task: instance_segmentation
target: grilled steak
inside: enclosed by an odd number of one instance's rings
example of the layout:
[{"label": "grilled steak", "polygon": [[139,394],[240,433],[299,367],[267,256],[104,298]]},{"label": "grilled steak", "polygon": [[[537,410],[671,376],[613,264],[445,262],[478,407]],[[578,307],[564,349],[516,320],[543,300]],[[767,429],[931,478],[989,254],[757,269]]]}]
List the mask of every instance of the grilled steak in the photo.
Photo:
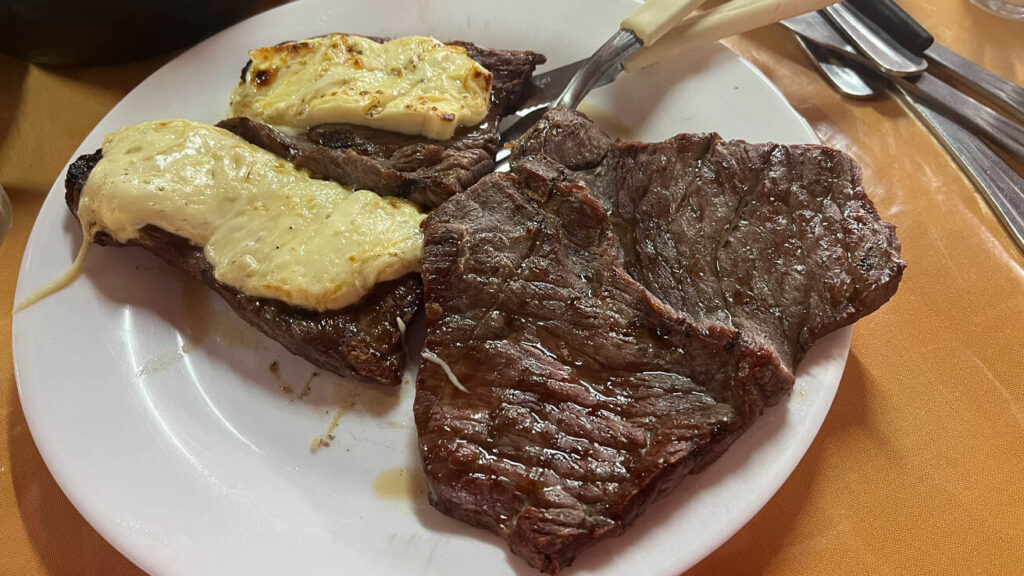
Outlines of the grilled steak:
[{"label": "grilled steak", "polygon": [[769,405],[788,391],[795,366],[816,339],[875,310],[895,293],[903,268],[893,227],[882,221],[861,187],[861,169],[852,159],[835,149],[819,146],[790,146],[724,141],[716,134],[683,134],[661,143],[615,142],[579,112],[563,109],[550,111],[513,153],[516,160],[540,155],[562,166],[558,177],[581,180],[602,203],[616,225],[615,230],[628,272],[660,299],[702,324],[716,321],[734,326],[751,346],[771,348],[782,358],[783,378],[766,388]]},{"label": "grilled steak", "polygon": [[425,207],[434,208],[449,197],[465,189],[493,170],[498,144],[498,123],[502,117],[514,110],[536,66],[545,62],[544,56],[531,52],[486,49],[467,42],[451,42],[466,48],[468,55],[492,73],[493,81],[489,113],[485,120],[476,126],[460,128],[452,139],[440,141],[348,124],[327,124],[315,126],[298,136],[289,136],[267,125],[242,117],[227,119],[218,124],[251,142],[285,158],[319,176],[334,180],[347,186],[372,190],[380,194],[404,196]]},{"label": "grilled steak", "polygon": [[880,221],[861,188],[856,164],[844,154],[818,146],[780,146],[725,142],[713,135],[684,135],[659,144],[614,143],[576,114],[556,110],[517,146],[511,173],[493,174],[446,202],[425,221],[424,282],[427,336],[417,384],[415,415],[431,503],[442,512],[499,534],[532,566],[552,574],[570,564],[583,546],[624,531],[653,501],[719,456],[771,402],[779,400],[793,385],[793,369],[813,339],[876,309],[895,291],[903,266],[892,227]]},{"label": "grilled steak", "polygon": [[[383,384],[394,385],[400,384],[403,366],[403,343],[397,320],[409,322],[421,303],[422,291],[419,274],[409,274],[397,280],[380,284],[357,304],[336,311],[318,312],[296,307],[275,299],[252,297],[217,281],[202,249],[179,236],[153,226],[146,226],[130,244],[143,247],[171,265],[204,282],[222,297],[241,318],[280,343],[290,351],[329,371],[342,374],[351,372]],[[66,180],[66,201],[73,214],[77,214],[77,209],[82,189],[92,169],[102,157],[101,151],[79,157],[69,168]],[[107,235],[100,232],[94,240],[98,245],[123,246]]]}]

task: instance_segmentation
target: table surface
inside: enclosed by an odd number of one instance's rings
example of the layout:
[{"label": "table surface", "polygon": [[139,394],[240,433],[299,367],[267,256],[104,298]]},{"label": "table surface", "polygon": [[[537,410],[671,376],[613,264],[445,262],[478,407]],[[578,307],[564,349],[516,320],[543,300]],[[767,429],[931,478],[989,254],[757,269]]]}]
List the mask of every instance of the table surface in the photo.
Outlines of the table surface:
[{"label": "table surface", "polygon": [[[727,42],[766,73],[826,143],[852,154],[864,167],[864,184],[884,218],[896,224],[908,269],[895,299],[855,327],[851,353],[836,400],[816,440],[791,477],[758,515],[729,541],[687,574],[1017,574],[1024,568],[1024,266],[1024,261],[983,200],[924,128],[890,96],[864,103],[841,98],[824,83],[786,32],[775,26]],[[0,390],[0,574],[137,574],[141,572],[102,539],[74,509],[46,469],[28,430],[15,387],[10,338],[13,294],[22,254],[36,215],[54,180],[86,134],[129,91],[171,56],[121,66],[50,69],[30,65],[0,54],[0,182],[7,188],[14,207],[14,225],[0,252]],[[901,0],[901,4],[946,46],[1020,84],[1024,82],[1024,24],[997,19],[963,0]]]}]

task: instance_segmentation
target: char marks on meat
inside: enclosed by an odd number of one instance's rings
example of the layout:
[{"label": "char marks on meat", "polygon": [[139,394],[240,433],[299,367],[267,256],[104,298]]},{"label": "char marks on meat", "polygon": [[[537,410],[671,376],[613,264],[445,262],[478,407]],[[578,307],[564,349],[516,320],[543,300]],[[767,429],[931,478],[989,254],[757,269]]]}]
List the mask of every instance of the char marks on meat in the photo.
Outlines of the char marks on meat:
[{"label": "char marks on meat", "polygon": [[319,176],[334,180],[347,186],[372,190],[380,194],[403,196],[425,207],[435,207],[446,199],[470,186],[493,170],[498,144],[498,123],[503,116],[514,111],[536,66],[546,61],[543,56],[532,52],[488,49],[466,42],[451,42],[466,48],[468,55],[492,73],[493,79],[490,109],[486,118],[479,125],[460,128],[452,139],[440,141],[349,124],[326,124],[312,127],[300,136],[289,136],[267,125],[242,117],[224,120],[219,125]]},{"label": "char marks on meat", "polygon": [[724,141],[716,134],[682,134],[661,143],[614,142],[581,113],[560,109],[547,114],[513,155],[518,161],[540,156],[558,165],[559,177],[582,181],[602,203],[612,219],[628,272],[661,300],[702,324],[719,322],[734,326],[751,346],[770,348],[780,356],[785,377],[767,392],[769,405],[787,392],[796,366],[813,341],[876,310],[895,293],[904,268],[893,226],[881,221],[861,185],[861,169],[850,157],[833,148]]},{"label": "char marks on meat", "polygon": [[[400,383],[404,364],[402,335],[397,320],[409,323],[422,302],[422,288],[418,274],[410,274],[396,280],[380,284],[358,303],[340,310],[319,312],[296,307],[275,299],[251,297],[215,279],[212,266],[206,259],[202,249],[183,238],[156,227],[148,226],[141,230],[139,236],[128,244],[143,247],[169,264],[204,282],[224,299],[241,318],[281,344],[291,352],[326,370],[341,374],[353,373],[383,384],[396,385]],[[66,182],[66,200],[71,211],[76,214],[82,189],[92,169],[103,155],[99,152],[81,156],[69,167]],[[99,233],[94,240],[98,245],[122,246],[107,234]]]},{"label": "char marks on meat", "polygon": [[[895,290],[903,269],[893,228],[881,221],[859,184],[860,173],[851,159],[827,147],[760,145],[723,141],[715,135],[683,135],[658,144],[614,143],[577,113],[555,110],[517,146],[510,174],[493,174],[446,202],[426,220],[423,274],[427,328],[425,351],[437,357],[421,362],[414,412],[431,503],[442,512],[499,534],[532,566],[553,574],[571,563],[582,547],[625,530],[656,499],[719,456],[762,411],[792,388],[794,367],[813,340],[878,308]],[[436,359],[448,364],[459,384],[452,382]]]}]

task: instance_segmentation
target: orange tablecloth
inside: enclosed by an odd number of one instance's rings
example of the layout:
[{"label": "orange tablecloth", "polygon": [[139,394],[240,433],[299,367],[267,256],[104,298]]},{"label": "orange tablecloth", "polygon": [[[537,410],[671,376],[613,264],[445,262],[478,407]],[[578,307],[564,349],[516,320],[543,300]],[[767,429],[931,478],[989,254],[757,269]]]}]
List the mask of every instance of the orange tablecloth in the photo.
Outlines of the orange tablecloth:
[{"label": "orange tablecloth", "polygon": [[[843,99],[830,90],[780,27],[772,27],[729,42],[765,72],[812,124],[823,140],[854,155],[865,169],[865,184],[883,216],[896,224],[909,268],[895,300],[856,326],[850,358],[837,397],[822,430],[798,468],[768,505],[740,532],[688,574],[1024,574],[1024,261],[980,197],[923,127],[889,97],[863,104]],[[105,542],[72,507],[44,466],[28,430],[15,387],[10,347],[10,311],[22,252],[42,199],[80,141],[113,105],[168,58],[106,68],[42,69],[0,54],[0,181],[9,191],[15,210],[15,224],[0,253],[0,396],[0,574],[134,574],[140,571]],[[1024,24],[1000,20],[961,0],[900,0],[945,45],[1019,83],[1024,83]]]}]

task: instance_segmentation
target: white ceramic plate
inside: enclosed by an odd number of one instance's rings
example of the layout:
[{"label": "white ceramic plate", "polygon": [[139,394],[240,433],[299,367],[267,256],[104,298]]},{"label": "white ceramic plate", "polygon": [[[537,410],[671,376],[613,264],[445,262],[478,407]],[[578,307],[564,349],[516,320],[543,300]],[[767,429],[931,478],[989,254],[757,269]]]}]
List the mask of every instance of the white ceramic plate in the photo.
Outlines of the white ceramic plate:
[{"label": "white ceramic plate", "polygon": [[[500,539],[441,515],[427,504],[415,449],[411,379],[399,389],[386,390],[321,374],[302,392],[314,369],[235,318],[218,298],[139,249],[92,249],[83,276],[69,288],[14,316],[14,349],[20,398],[35,441],[54,477],[81,513],[116,547],[144,569],[159,574],[533,574],[533,570],[507,552]],[[306,0],[264,13],[213,37],[175,59],[136,88],[90,134],[75,155],[96,150],[107,132],[139,121],[178,117],[214,122],[221,118],[248,49],[337,30],[384,36],[419,34],[474,41],[491,47],[528,48],[547,54],[552,66],[584,57],[608,36],[633,6],[628,0],[521,0],[515,3],[487,3],[470,0]],[[752,517],[787,478],[815,436],[835,394],[849,347],[849,329],[824,339],[803,362],[792,398],[771,410],[708,471],[688,479],[624,535],[585,552],[571,571],[576,574],[677,575],[717,547]],[[684,131],[717,131],[730,138],[795,143],[816,141],[813,132],[763,76],[729,50],[718,45],[619,81],[593,95],[584,108],[611,130],[656,140]],[[67,269],[82,238],[64,204],[62,175],[43,206],[24,257],[17,295],[19,301]],[[327,428],[340,407],[342,413],[331,446],[311,453],[310,442]]]}]

